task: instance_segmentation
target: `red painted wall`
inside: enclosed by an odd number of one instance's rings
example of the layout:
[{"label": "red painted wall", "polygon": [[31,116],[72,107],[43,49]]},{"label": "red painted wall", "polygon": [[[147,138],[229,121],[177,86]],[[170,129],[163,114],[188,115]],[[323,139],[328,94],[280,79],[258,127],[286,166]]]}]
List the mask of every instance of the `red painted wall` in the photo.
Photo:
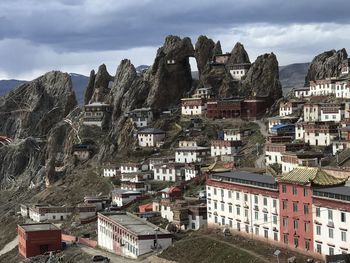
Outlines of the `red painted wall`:
[{"label": "red painted wall", "polygon": [[19,248],[19,254],[26,258],[31,257],[42,254],[46,251],[42,251],[43,246],[47,246],[47,251],[53,251],[61,250],[61,230],[36,231],[29,232],[25,232],[25,230],[19,226],[18,228]]},{"label": "red painted wall", "polygon": [[[279,185],[279,192],[280,214],[280,232],[281,236],[280,238],[281,242],[284,242],[284,234],[287,234],[288,238],[288,246],[295,247],[294,243],[294,239],[298,237],[298,249],[306,249],[305,245],[305,241],[309,239],[309,250],[313,252],[313,238],[312,195],[312,191],[309,186],[305,186],[307,190],[307,196],[304,196],[304,186],[301,185],[295,185],[288,183],[282,183],[282,181]],[[304,215],[304,204],[308,204],[308,213]],[[284,218],[288,218],[288,225],[284,227],[283,222]],[[296,211],[293,210],[293,203],[298,204],[298,210]],[[298,221],[298,227],[296,230],[294,227],[294,220]],[[295,186],[297,190],[297,195],[293,194],[293,186]],[[306,232],[304,223],[308,223],[308,231]],[[283,192],[283,185],[287,186],[286,187],[286,193]],[[285,201],[287,206],[285,209],[283,206],[283,201]]]}]

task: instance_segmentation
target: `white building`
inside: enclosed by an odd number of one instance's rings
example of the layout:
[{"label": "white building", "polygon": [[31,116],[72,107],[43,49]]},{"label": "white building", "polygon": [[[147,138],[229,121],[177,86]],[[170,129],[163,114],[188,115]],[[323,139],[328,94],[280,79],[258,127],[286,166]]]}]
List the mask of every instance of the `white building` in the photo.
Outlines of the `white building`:
[{"label": "white building", "polygon": [[191,97],[196,98],[202,98],[206,99],[211,97],[212,93],[212,89],[207,87],[203,87],[205,88],[199,88],[197,89],[195,94]]},{"label": "white building", "polygon": [[274,116],[276,117],[272,117],[268,118],[268,130],[270,134],[272,131],[272,127],[277,125],[286,124],[292,124],[298,121],[299,117],[289,116],[282,116],[284,117],[278,116]]},{"label": "white building", "polygon": [[35,205],[30,207],[29,208],[29,218],[36,222],[42,222],[47,220],[52,221],[62,221],[66,219],[74,212],[75,208],[73,207],[55,206]]},{"label": "white building", "polygon": [[310,145],[315,146],[326,146],[330,145],[332,140],[338,136],[338,125],[332,122],[317,122],[313,123],[311,122],[309,123],[305,123],[303,124],[304,132],[304,141]]},{"label": "white building", "polygon": [[281,103],[280,101],[279,112],[279,116],[284,117],[284,116],[288,116],[294,113],[298,110],[302,108],[303,104],[303,102],[293,101],[282,101]]},{"label": "white building", "polygon": [[336,88],[335,81],[332,79],[326,79],[322,80],[310,81],[310,92],[311,96],[320,96],[335,95]]},{"label": "white building", "polygon": [[189,228],[193,230],[199,230],[202,226],[206,226],[207,224],[207,209],[206,205],[198,205],[194,206],[190,206],[188,207],[189,213],[188,211],[189,219]]},{"label": "white building", "polygon": [[280,237],[279,203],[278,194],[278,188],[274,177],[267,175],[262,175],[239,171],[233,172],[212,174],[209,180],[207,180],[207,197],[208,227],[227,227],[231,230],[244,232],[247,234],[253,234],[259,237],[272,240],[279,241]]},{"label": "white building", "polygon": [[205,113],[206,108],[206,104],[204,99],[200,98],[185,98],[181,99],[181,101],[182,106],[181,107],[181,113],[182,115],[191,116],[200,116]]},{"label": "white building", "polygon": [[241,80],[247,73],[251,65],[250,63],[244,63],[240,64],[235,64],[227,65],[228,68],[231,75],[234,80]]},{"label": "white building", "polygon": [[139,109],[135,109],[128,114],[135,126],[139,128],[149,126],[150,124],[153,120],[153,113],[151,109],[152,108],[141,108]]},{"label": "white building", "polygon": [[184,177],[184,169],[183,171],[184,166],[183,164],[175,163],[167,163],[169,164],[164,164],[154,165],[153,169],[154,179],[154,180],[161,181],[169,181],[171,182],[182,181]]},{"label": "white building", "polygon": [[236,141],[216,140],[212,140],[211,143],[211,155],[212,157],[217,156],[230,155],[237,154],[240,150],[242,146],[242,141]]},{"label": "white building", "polygon": [[136,173],[141,172],[142,165],[138,163],[125,163],[120,165],[120,170],[121,174],[130,173]]},{"label": "white building", "polygon": [[202,147],[198,146],[196,147],[181,147],[176,149],[175,154],[175,162],[178,163],[198,163],[203,162],[209,155],[210,157],[210,148],[208,147]]},{"label": "white building", "polygon": [[200,175],[200,166],[191,164],[184,166],[184,171],[185,181],[187,181],[191,180],[196,177]]},{"label": "white building", "polygon": [[350,98],[350,81],[348,80],[344,80],[342,81],[337,81],[336,84],[336,98],[346,98],[346,99]]},{"label": "white building", "polygon": [[297,98],[302,98],[311,96],[310,87],[305,87],[301,88],[297,88],[293,90],[294,96]]},{"label": "white building", "polygon": [[323,156],[323,153],[318,152],[304,151],[299,151],[297,152],[286,152],[282,153],[281,160],[282,169],[282,173],[288,173],[294,169],[302,166],[307,167],[319,167],[321,164],[321,160]]},{"label": "white building", "polygon": [[111,212],[109,213],[98,213],[98,246],[101,248],[121,256],[135,259],[142,255],[155,251],[165,250],[167,248],[172,244],[172,236],[169,232],[131,214],[120,212]]},{"label": "white building", "polygon": [[198,146],[196,141],[179,141],[179,147],[196,147]]},{"label": "white building", "polygon": [[128,204],[134,200],[142,196],[142,193],[138,191],[127,190],[119,189],[114,189],[111,194],[112,194],[112,204],[119,206],[117,207],[122,207]]},{"label": "white building", "polygon": [[102,176],[105,177],[115,177],[117,174],[117,167],[113,165],[104,165],[103,170]]},{"label": "white building", "polygon": [[227,141],[241,141],[244,133],[241,129],[237,128],[238,129],[224,129],[224,140]]},{"label": "white building", "polygon": [[102,127],[102,123],[105,116],[111,114],[112,108],[109,104],[107,104],[99,102],[93,102],[84,106],[84,114],[83,121],[84,125],[95,126]]},{"label": "white building", "polygon": [[297,151],[301,150],[305,148],[305,144],[303,143],[290,143],[292,142],[284,143],[273,143],[267,142],[266,145],[265,157],[265,161],[266,165],[279,164],[283,165],[282,164],[282,154],[288,151]]},{"label": "white building", "polygon": [[320,105],[316,103],[315,104],[311,103],[306,103],[304,106],[304,121],[307,122],[316,121],[320,121],[321,112],[320,109]]},{"label": "white building", "polygon": [[326,255],[332,255],[336,254],[349,253],[350,249],[350,187],[345,185],[346,186],[341,186],[321,188],[315,188],[313,192],[313,204],[312,209],[314,221],[313,223],[314,245],[315,252]]},{"label": "white building", "polygon": [[138,132],[138,143],[140,147],[157,147],[164,141],[165,135],[166,134],[165,131],[155,128],[147,128]]}]

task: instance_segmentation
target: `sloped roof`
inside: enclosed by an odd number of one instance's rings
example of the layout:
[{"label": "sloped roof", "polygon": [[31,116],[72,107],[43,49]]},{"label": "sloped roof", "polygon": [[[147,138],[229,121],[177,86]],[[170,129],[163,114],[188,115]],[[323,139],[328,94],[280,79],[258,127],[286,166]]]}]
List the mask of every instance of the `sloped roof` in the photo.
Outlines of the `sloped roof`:
[{"label": "sloped roof", "polygon": [[299,167],[301,168],[296,168],[281,178],[280,181],[302,184],[306,184],[311,183],[315,185],[324,186],[329,186],[341,184],[345,182],[348,178],[338,178],[327,173],[323,170],[319,168],[311,167]]},{"label": "sloped roof", "polygon": [[208,167],[202,169],[205,170],[203,171],[215,173],[216,172],[228,172],[232,170],[232,168],[228,168],[226,164],[225,166],[226,163],[219,161],[217,161],[215,162]]}]

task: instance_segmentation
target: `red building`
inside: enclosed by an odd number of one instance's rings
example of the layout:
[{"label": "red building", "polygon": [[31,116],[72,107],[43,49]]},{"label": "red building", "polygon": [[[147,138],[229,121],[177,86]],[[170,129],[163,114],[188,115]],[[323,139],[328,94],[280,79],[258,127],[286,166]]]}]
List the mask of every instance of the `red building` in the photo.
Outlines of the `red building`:
[{"label": "red building", "polygon": [[147,203],[149,204],[140,205],[139,208],[139,212],[141,213],[152,212],[153,210],[153,204],[151,203]]},{"label": "red building", "polygon": [[18,230],[18,246],[20,255],[26,258],[36,256],[44,253],[50,251],[54,251],[61,250],[61,230],[54,225],[50,223],[42,223],[38,224],[26,224],[18,225],[17,232]]},{"label": "red building", "polygon": [[248,99],[247,100],[246,98],[242,104],[241,115],[242,113],[242,119],[251,120],[255,120],[260,118],[265,115],[266,111],[272,104],[269,100],[268,98],[262,97],[253,97]]}]

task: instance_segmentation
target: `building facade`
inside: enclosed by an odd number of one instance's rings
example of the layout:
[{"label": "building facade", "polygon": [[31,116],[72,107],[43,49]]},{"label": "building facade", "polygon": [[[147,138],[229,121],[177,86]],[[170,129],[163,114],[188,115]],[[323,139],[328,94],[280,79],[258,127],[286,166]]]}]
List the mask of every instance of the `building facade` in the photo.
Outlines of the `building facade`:
[{"label": "building facade", "polygon": [[138,145],[141,147],[158,147],[160,144],[165,138],[166,133],[162,130],[154,128],[145,128],[147,129],[140,130],[138,133]]},{"label": "building facade", "polygon": [[205,113],[206,107],[206,101],[202,98],[184,98],[182,99],[181,100],[181,114],[187,116],[200,116]]},{"label": "building facade", "polygon": [[176,149],[175,154],[175,162],[178,163],[199,163],[204,162],[207,157],[210,156],[210,148],[208,147],[202,147],[198,146],[196,147],[181,147]]},{"label": "building facade", "polygon": [[211,143],[211,155],[212,157],[216,156],[229,155],[237,154],[240,150],[242,146],[242,141],[236,141],[216,140],[212,140]]}]

